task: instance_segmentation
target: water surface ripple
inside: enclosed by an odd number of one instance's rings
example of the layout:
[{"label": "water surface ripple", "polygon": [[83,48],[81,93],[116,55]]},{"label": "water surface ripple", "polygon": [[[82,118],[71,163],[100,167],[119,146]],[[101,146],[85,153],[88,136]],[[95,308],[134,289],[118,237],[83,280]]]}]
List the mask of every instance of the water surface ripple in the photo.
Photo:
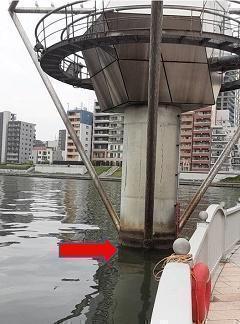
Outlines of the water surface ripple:
[{"label": "water surface ripple", "polygon": [[[117,234],[91,182],[87,180],[29,178],[8,176],[0,176],[0,323],[7,324],[99,323],[134,324],[149,322],[156,291],[157,285],[152,276],[152,269],[157,260],[162,257],[159,252],[153,254],[131,250],[119,250],[118,254],[107,265],[93,259],[59,259],[58,254],[58,241],[63,240],[84,240],[88,241],[109,239],[117,245]],[[201,202],[197,210],[187,225],[184,234],[190,236],[194,228],[198,211],[205,208],[211,203],[225,200],[228,206],[234,205],[237,200],[239,194],[237,189],[219,188],[210,188],[207,195]],[[104,186],[119,213],[120,206],[120,182],[104,182]],[[180,189],[180,200],[183,208],[197,187],[184,186],[183,185]]]}]

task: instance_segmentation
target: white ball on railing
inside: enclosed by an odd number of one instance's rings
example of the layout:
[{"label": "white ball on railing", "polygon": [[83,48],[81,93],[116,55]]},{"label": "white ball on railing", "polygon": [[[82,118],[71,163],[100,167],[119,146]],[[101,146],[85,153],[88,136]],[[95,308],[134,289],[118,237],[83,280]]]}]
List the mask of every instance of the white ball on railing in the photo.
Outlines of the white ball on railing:
[{"label": "white ball on railing", "polygon": [[175,253],[175,254],[180,255],[187,255],[189,252],[191,248],[189,241],[184,238],[179,238],[175,240],[173,244],[173,249]]},{"label": "white ball on railing", "polygon": [[200,220],[205,221],[206,221],[208,217],[208,213],[205,211],[200,211],[198,216]]},{"label": "white ball on railing", "polygon": [[220,205],[223,209],[224,208],[226,204],[223,200],[221,203],[220,201]]}]

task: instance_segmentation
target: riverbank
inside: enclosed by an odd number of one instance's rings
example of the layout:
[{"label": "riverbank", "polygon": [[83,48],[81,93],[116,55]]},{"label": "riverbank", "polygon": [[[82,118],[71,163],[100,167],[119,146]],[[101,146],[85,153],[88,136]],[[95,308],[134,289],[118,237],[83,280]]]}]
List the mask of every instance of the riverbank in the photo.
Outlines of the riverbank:
[{"label": "riverbank", "polygon": [[[34,172],[30,173],[15,171],[15,170],[11,172],[6,173],[2,173],[0,169],[0,175],[9,176],[13,176],[30,177],[39,178],[60,179],[65,179],[86,180],[91,180],[91,178],[88,174],[84,175],[68,174],[60,174],[38,173]],[[228,182],[220,181],[218,182],[214,182],[209,186],[214,187],[223,187],[236,188],[240,188],[240,182]],[[186,180],[180,179],[179,183],[180,185],[195,186],[200,186],[202,182],[202,180]],[[117,176],[103,176],[99,175],[100,180],[105,181],[121,182],[121,177]]]},{"label": "riverbank", "polygon": [[[1,173],[0,171],[0,175],[9,176],[13,176],[30,177],[41,178],[60,179],[67,179],[86,180],[91,180],[91,177],[88,175],[79,175],[73,174],[75,175],[69,174],[56,174],[58,173],[53,174],[45,173],[47,174],[41,173],[35,173],[37,172],[29,173],[21,173],[17,172],[5,173]],[[99,176],[100,179],[104,181],[112,181],[121,182],[121,178],[108,176],[108,177]]]}]

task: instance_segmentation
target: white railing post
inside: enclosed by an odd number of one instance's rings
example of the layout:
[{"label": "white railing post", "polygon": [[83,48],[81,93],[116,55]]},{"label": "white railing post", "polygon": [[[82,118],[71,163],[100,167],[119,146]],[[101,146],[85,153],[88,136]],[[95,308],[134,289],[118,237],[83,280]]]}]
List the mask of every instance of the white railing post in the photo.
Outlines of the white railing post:
[{"label": "white railing post", "polygon": [[[192,312],[191,289],[191,272],[189,264],[178,262],[169,262],[165,267],[162,273],[161,280],[160,280],[156,297],[151,320],[151,324],[192,324]],[[174,241],[173,248],[176,256],[182,257],[187,256],[190,250],[190,245],[188,241],[182,238]]]}]

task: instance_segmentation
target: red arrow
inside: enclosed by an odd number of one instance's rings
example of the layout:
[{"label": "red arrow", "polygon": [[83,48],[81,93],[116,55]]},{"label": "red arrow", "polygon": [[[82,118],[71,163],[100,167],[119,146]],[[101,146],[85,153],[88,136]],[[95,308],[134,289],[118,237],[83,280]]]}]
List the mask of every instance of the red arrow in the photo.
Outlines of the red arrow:
[{"label": "red arrow", "polygon": [[63,242],[64,243],[59,243],[59,257],[72,258],[103,258],[106,260],[104,261],[109,261],[111,258],[117,251],[116,247],[111,244],[110,241],[106,240],[105,242],[101,243],[84,243],[80,242],[76,243],[76,242],[67,243]]}]

